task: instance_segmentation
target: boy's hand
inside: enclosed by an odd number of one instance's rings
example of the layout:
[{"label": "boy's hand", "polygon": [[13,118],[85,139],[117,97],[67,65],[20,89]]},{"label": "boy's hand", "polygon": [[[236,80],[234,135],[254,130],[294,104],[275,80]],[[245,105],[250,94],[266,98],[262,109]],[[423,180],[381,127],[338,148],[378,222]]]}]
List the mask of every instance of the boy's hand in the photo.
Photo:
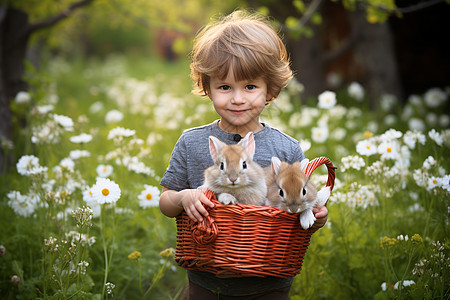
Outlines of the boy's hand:
[{"label": "boy's hand", "polygon": [[316,207],[312,210],[316,220],[312,227],[310,228],[314,229],[318,229],[324,226],[327,221],[328,215],[328,211],[326,207],[324,206],[320,207]]},{"label": "boy's hand", "polygon": [[181,204],[186,213],[192,220],[200,222],[203,221],[203,217],[208,216],[208,212],[203,204],[212,208],[215,205],[204,195],[204,190],[199,188],[200,189],[188,189],[183,191],[183,195],[182,197]]}]

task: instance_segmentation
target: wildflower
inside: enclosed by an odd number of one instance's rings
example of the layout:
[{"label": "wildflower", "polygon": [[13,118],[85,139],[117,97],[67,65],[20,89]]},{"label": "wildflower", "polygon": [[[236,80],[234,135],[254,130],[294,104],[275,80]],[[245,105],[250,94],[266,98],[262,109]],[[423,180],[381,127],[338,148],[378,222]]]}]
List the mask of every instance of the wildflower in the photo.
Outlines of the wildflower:
[{"label": "wildflower", "polygon": [[307,140],[303,139],[299,140],[300,146],[303,151],[304,152],[308,151],[311,147],[311,142]]},{"label": "wildflower", "polygon": [[394,286],[394,289],[398,289],[400,284],[401,284],[405,287],[411,286],[412,285],[416,283],[412,280],[403,280],[405,281],[401,281],[397,282]]},{"label": "wildflower", "polygon": [[397,99],[395,95],[389,94],[383,94],[381,98],[381,107],[385,112],[389,111],[394,107],[397,102]]},{"label": "wildflower", "polygon": [[398,237],[397,235],[397,240],[402,241],[408,241],[409,238],[408,235],[402,236],[404,235],[399,235]]},{"label": "wildflower", "polygon": [[381,154],[381,159],[397,159],[399,156],[399,147],[398,142],[397,142],[393,140],[391,141],[386,141],[381,143],[378,147],[378,153]]},{"label": "wildflower", "polygon": [[127,129],[122,127],[115,127],[117,128],[113,128],[109,133],[107,139],[113,139],[118,138],[129,137],[135,135],[136,131],[134,130]]},{"label": "wildflower", "polygon": [[90,152],[86,150],[72,150],[69,155],[70,158],[75,160],[83,157],[90,157]]},{"label": "wildflower", "polygon": [[145,208],[151,207],[155,207],[159,205],[160,190],[157,187],[149,185],[144,184],[144,188],[145,188],[140,194],[138,197],[140,207]]},{"label": "wildflower", "polygon": [[450,124],[450,116],[448,115],[441,115],[439,118],[439,125],[443,128],[447,128]]},{"label": "wildflower", "polygon": [[116,286],[112,283],[111,282],[107,282],[105,285],[107,293],[110,294],[112,294],[113,290],[115,287]]},{"label": "wildflower", "polygon": [[89,108],[89,112],[93,114],[95,114],[100,112],[104,109],[104,105],[103,102],[97,101],[98,102],[94,102]]},{"label": "wildflower", "polygon": [[34,212],[40,201],[40,197],[38,195],[26,196],[28,195],[23,195],[18,191],[11,191],[6,195],[9,199],[8,204],[14,211],[18,215],[25,217],[31,216]]},{"label": "wildflower", "polygon": [[86,273],[86,270],[89,265],[89,263],[85,261],[80,261],[80,263],[78,263],[79,272],[83,275],[87,274]]},{"label": "wildflower", "polygon": [[54,106],[49,104],[50,105],[36,106],[34,107],[34,111],[32,111],[38,114],[42,114],[40,115],[46,114],[53,110],[54,108]]},{"label": "wildflower", "polygon": [[438,179],[439,183],[440,188],[441,187],[448,192],[450,192],[450,175],[447,174],[442,177]]},{"label": "wildflower", "polygon": [[21,91],[17,93],[15,97],[15,102],[18,104],[26,104],[30,102],[31,98],[29,93],[24,91]]},{"label": "wildflower", "polygon": [[397,239],[391,238],[385,236],[385,237],[382,238],[380,243],[382,248],[387,248],[387,247],[395,245],[398,242]]},{"label": "wildflower", "polygon": [[439,186],[439,178],[438,178],[434,176],[430,176],[428,179],[428,181],[427,190],[431,190]]},{"label": "wildflower", "polygon": [[15,275],[14,274],[11,278],[11,282],[13,285],[17,285],[19,284],[21,280],[19,276]]},{"label": "wildflower", "polygon": [[43,167],[39,165],[39,158],[33,155],[23,155],[19,160],[16,165],[18,173],[25,176],[35,175],[43,173],[47,171],[48,169],[47,167]]},{"label": "wildflower", "polygon": [[360,84],[357,82],[353,82],[348,86],[347,90],[348,94],[355,99],[359,101],[362,101],[364,98],[365,91],[361,84]]},{"label": "wildflower", "polygon": [[168,248],[160,252],[160,255],[165,258],[168,258],[174,255],[175,254],[175,250],[172,248]]},{"label": "wildflower", "polygon": [[421,119],[417,118],[410,118],[408,122],[408,126],[410,130],[424,131],[426,128],[425,124]]},{"label": "wildflower", "polygon": [[97,166],[96,171],[98,176],[103,178],[107,178],[108,177],[112,174],[113,170],[113,166],[109,165],[105,165],[101,164]]},{"label": "wildflower", "polygon": [[370,131],[365,131],[363,135],[366,139],[367,138],[373,137],[373,133]]},{"label": "wildflower", "polygon": [[114,123],[118,123],[118,122],[122,121],[123,117],[123,113],[119,111],[114,109],[115,110],[108,111],[105,117],[105,122],[108,124]]},{"label": "wildflower", "polygon": [[423,166],[422,166],[424,170],[429,170],[433,168],[437,163],[433,156],[428,156],[423,163]]},{"label": "wildflower", "polygon": [[312,135],[311,137],[313,141],[317,143],[321,143],[325,142],[328,138],[329,132],[327,127],[313,127],[312,130]]},{"label": "wildflower", "polygon": [[140,252],[138,251],[133,251],[132,253],[128,255],[128,259],[133,260],[139,259],[142,256]]},{"label": "wildflower", "polygon": [[356,146],[356,150],[358,154],[366,156],[370,156],[375,154],[378,153],[377,147],[373,141],[374,140],[368,139],[367,140],[359,141]]},{"label": "wildflower", "polygon": [[421,143],[419,144],[424,145],[426,140],[426,138],[424,134],[420,132],[415,130],[416,131],[408,131],[404,134],[403,138],[403,142],[411,149],[415,149],[416,142]]},{"label": "wildflower", "polygon": [[402,132],[394,129],[390,129],[385,132],[385,133],[380,136],[382,137],[380,137],[382,141],[387,141],[400,138],[403,135]]},{"label": "wildflower", "polygon": [[326,91],[322,93],[318,96],[319,103],[318,101],[318,107],[324,109],[329,109],[335,106],[337,101],[336,100],[336,95],[334,92],[330,91]]},{"label": "wildflower", "polygon": [[6,248],[2,245],[0,245],[0,257],[1,257],[5,256],[6,252]]},{"label": "wildflower", "polygon": [[442,146],[443,142],[443,138],[441,134],[434,129],[432,129],[432,130],[428,132],[428,135],[431,139],[435,141],[438,146]]},{"label": "wildflower", "polygon": [[342,166],[341,171],[343,172],[349,169],[352,169],[359,170],[363,167],[365,166],[365,160],[358,156],[346,156],[348,157],[343,157],[341,160]]},{"label": "wildflower", "polygon": [[63,158],[59,164],[59,166],[63,169],[65,169],[71,172],[73,172],[74,171],[75,163],[71,158]]},{"label": "wildflower", "polygon": [[75,219],[77,223],[77,227],[82,227],[86,225],[90,227],[92,225],[91,221],[93,216],[93,211],[91,208],[83,206],[82,208],[77,208],[76,210],[72,211],[72,215]]},{"label": "wildflower", "polygon": [[439,88],[430,88],[424,95],[424,101],[427,106],[431,108],[439,107],[441,105],[446,102],[447,97],[446,93],[442,90]]},{"label": "wildflower", "polygon": [[79,143],[79,144],[83,143],[87,143],[91,141],[93,137],[92,136],[91,134],[82,133],[82,134],[75,136],[69,137],[71,138],[69,140],[73,143]]},{"label": "wildflower", "polygon": [[423,241],[422,237],[418,234],[414,234],[412,237],[412,241],[415,242],[419,243],[423,243]]},{"label": "wildflower", "polygon": [[115,182],[110,180],[106,178],[98,178],[96,184],[92,188],[92,196],[96,203],[100,204],[109,203],[113,203],[117,202],[121,195],[121,191],[119,187]]},{"label": "wildflower", "polygon": [[55,114],[54,115],[53,117],[57,124],[58,124],[68,131],[72,131],[73,129],[74,122],[73,121],[71,118],[63,115],[59,115]]}]

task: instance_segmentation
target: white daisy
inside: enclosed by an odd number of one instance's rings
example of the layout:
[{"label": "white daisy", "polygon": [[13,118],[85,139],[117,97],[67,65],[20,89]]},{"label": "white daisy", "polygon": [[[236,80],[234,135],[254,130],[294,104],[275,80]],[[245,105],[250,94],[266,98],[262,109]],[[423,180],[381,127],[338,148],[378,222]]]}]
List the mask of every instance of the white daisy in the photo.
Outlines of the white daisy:
[{"label": "white daisy", "polygon": [[313,127],[312,130],[312,135],[311,137],[313,141],[317,143],[321,143],[325,142],[328,138],[329,134],[328,128],[326,127]]},{"label": "white daisy", "polygon": [[129,137],[135,135],[136,131],[134,130],[127,129],[122,127],[117,127],[110,130],[107,139],[113,139],[119,137]]},{"label": "white daisy", "polygon": [[424,121],[418,118],[411,118],[410,120],[409,118],[408,125],[409,129],[415,131],[413,130],[420,131],[425,131],[426,127]]},{"label": "white daisy", "polygon": [[364,159],[356,155],[354,156],[347,156],[342,158],[341,160],[342,166],[341,171],[343,172],[349,169],[352,169],[359,170],[366,165]]},{"label": "white daisy", "polygon": [[365,94],[363,86],[357,82],[352,82],[348,87],[347,91],[349,95],[359,101],[362,101],[364,98],[364,94]]},{"label": "white daisy", "polygon": [[55,114],[54,115],[53,117],[56,122],[66,130],[68,131],[72,131],[73,129],[74,122],[73,121],[71,118],[63,115],[59,115]]},{"label": "white daisy", "polygon": [[116,123],[120,122],[123,118],[123,113],[119,111],[114,109],[115,110],[108,111],[105,117],[105,121],[107,124]]},{"label": "white daisy", "polygon": [[400,131],[394,129],[390,129],[385,132],[385,133],[380,136],[380,139],[385,141],[388,140],[398,139],[398,138],[402,137],[403,133]]},{"label": "white daisy", "polygon": [[15,102],[18,104],[26,104],[30,102],[31,98],[29,93],[24,91],[21,91],[17,93],[15,97]]},{"label": "white daisy", "polygon": [[434,129],[432,129],[432,130],[428,132],[428,136],[433,140],[435,141],[437,145],[442,146],[443,142],[443,138],[441,134]]},{"label": "white daisy", "polygon": [[378,147],[378,153],[381,154],[381,159],[397,159],[399,156],[399,143],[393,140],[391,141],[386,141],[381,143]]},{"label": "white daisy", "polygon": [[318,98],[318,107],[321,108],[325,109],[329,109],[335,106],[337,101],[336,100],[336,95],[334,92],[330,91],[325,91],[319,95]]},{"label": "white daisy", "polygon": [[368,140],[363,140],[358,142],[356,146],[356,150],[358,154],[362,155],[369,156],[376,154],[377,154],[378,150],[376,145],[372,139],[366,139]]},{"label": "white daisy", "polygon": [[96,203],[100,204],[109,203],[114,203],[118,201],[121,195],[121,191],[118,184],[112,181],[107,178],[98,178],[96,184],[91,188],[92,195]]},{"label": "white daisy", "polygon": [[70,141],[73,143],[87,143],[91,141],[93,137],[89,134],[83,133],[82,134],[75,136],[70,137]]},{"label": "white daisy", "polygon": [[19,160],[16,165],[18,173],[25,176],[35,175],[43,173],[47,171],[48,169],[47,167],[43,167],[39,165],[39,158],[33,155],[23,155]]},{"label": "white daisy", "polygon": [[424,134],[418,131],[408,131],[404,134],[403,138],[403,142],[411,149],[415,149],[416,142],[418,142],[422,145],[424,145],[426,141],[426,138]]},{"label": "white daisy", "polygon": [[78,159],[84,157],[90,157],[90,152],[86,150],[72,150],[69,155],[70,158],[73,159]]},{"label": "white daisy", "polygon": [[109,165],[105,165],[101,164],[97,166],[96,171],[99,177],[106,178],[110,176],[112,174],[113,170],[113,166]]},{"label": "white daisy", "polygon": [[439,178],[434,176],[430,176],[428,179],[427,186],[427,190],[431,190],[439,186]]},{"label": "white daisy", "polygon": [[8,204],[14,211],[18,215],[25,217],[31,216],[34,212],[40,201],[39,195],[28,196],[24,195],[17,191],[11,191],[6,195],[9,199]]},{"label": "white daisy", "polygon": [[160,191],[157,187],[149,185],[144,184],[144,188],[145,188],[140,194],[138,197],[140,207],[144,208],[153,207],[159,206]]},{"label": "white daisy", "polygon": [[59,164],[59,166],[72,172],[73,170],[74,172],[75,162],[70,158],[63,158]]},{"label": "white daisy", "polygon": [[304,152],[308,151],[311,147],[311,142],[305,139],[301,139],[299,142],[301,148],[303,152]]},{"label": "white daisy", "polygon": [[433,108],[438,107],[445,102],[447,98],[447,94],[442,90],[439,88],[430,88],[424,95],[424,102],[425,102],[427,106]]}]

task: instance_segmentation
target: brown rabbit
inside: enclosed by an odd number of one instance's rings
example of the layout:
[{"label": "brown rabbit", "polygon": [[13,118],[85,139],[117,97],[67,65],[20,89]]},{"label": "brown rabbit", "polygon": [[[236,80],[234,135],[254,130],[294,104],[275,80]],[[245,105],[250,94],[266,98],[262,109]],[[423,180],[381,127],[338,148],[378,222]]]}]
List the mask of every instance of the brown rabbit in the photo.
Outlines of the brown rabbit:
[{"label": "brown rabbit", "polygon": [[257,163],[252,160],[255,150],[255,143],[253,133],[249,132],[237,145],[227,145],[211,135],[209,141],[210,152],[215,164],[206,169],[204,174],[205,180],[203,187],[209,189],[218,195],[218,201],[224,204],[237,204],[264,205],[267,192],[267,187],[264,178],[264,170]]},{"label": "brown rabbit", "polygon": [[[313,225],[316,219],[312,211],[313,207],[323,205],[325,203],[322,198],[328,199],[330,192],[329,187],[320,191],[319,196],[316,188],[303,171],[309,161],[306,159],[301,162],[296,162],[290,165],[286,162],[281,162],[277,157],[272,157],[272,166],[265,169],[266,175],[266,182],[268,189],[267,200],[267,205],[279,208],[289,213],[300,213],[300,223],[303,229],[308,229]],[[326,194],[328,191],[328,197]]]}]

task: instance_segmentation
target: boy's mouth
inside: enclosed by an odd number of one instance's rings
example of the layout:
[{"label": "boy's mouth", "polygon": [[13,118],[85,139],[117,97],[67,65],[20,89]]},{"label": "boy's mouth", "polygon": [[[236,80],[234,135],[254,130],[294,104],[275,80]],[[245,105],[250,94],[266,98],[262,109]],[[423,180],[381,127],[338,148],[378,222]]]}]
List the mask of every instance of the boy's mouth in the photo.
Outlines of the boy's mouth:
[{"label": "boy's mouth", "polygon": [[230,110],[230,112],[236,115],[240,115],[244,114],[247,110]]}]

